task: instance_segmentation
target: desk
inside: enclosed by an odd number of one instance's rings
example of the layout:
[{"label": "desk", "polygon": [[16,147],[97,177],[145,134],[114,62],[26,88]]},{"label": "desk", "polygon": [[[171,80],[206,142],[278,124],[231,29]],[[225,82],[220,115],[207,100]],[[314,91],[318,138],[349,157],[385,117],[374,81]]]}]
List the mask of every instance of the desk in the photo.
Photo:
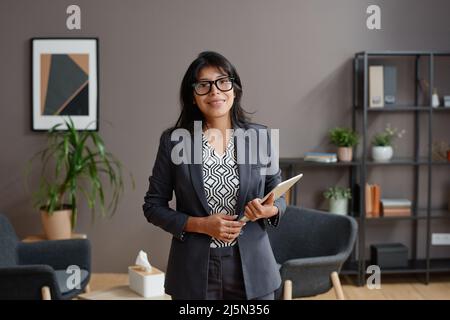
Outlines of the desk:
[{"label": "desk", "polygon": [[[25,242],[31,242],[44,241],[49,240],[42,234],[38,235],[32,235],[28,236],[21,241]],[[87,235],[85,234],[72,233],[70,240],[71,239],[87,239]]]},{"label": "desk", "polygon": [[130,289],[128,285],[123,285],[97,291],[92,291],[88,293],[80,294],[77,299],[84,300],[171,300],[171,296],[166,294],[162,296],[158,296],[146,298],[143,297],[138,294]]}]

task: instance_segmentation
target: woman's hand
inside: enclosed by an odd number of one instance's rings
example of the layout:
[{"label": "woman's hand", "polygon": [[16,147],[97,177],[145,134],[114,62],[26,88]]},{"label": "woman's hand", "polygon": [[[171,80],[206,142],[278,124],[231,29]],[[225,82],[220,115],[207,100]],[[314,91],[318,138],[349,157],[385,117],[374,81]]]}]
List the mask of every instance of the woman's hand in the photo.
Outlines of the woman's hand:
[{"label": "woman's hand", "polygon": [[274,204],[274,195],[275,194],[271,193],[268,199],[261,205],[261,199],[257,198],[247,203],[245,210],[245,216],[251,221],[255,221],[262,218],[269,218],[278,214],[278,208]]},{"label": "woman's hand", "polygon": [[221,213],[217,213],[204,218],[204,225],[203,232],[215,238],[225,242],[231,242],[238,237],[242,228],[246,222],[234,221],[237,217],[237,215],[232,216],[225,214]]}]

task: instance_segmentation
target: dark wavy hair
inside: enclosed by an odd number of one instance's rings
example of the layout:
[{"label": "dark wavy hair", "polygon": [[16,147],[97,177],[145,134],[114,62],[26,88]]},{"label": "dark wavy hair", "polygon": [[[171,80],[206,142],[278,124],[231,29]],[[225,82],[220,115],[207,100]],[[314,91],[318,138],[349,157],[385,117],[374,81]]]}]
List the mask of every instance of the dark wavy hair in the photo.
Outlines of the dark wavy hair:
[{"label": "dark wavy hair", "polygon": [[241,81],[238,73],[233,65],[222,55],[216,52],[210,51],[206,51],[200,53],[196,59],[191,63],[186,72],[181,83],[180,94],[181,113],[174,127],[175,128],[183,128],[189,130],[192,134],[194,125],[194,121],[205,121],[204,116],[196,104],[193,103],[194,99],[194,93],[192,85],[194,83],[198,80],[198,75],[201,70],[206,67],[214,67],[224,72],[229,76],[234,78],[234,89],[235,95],[234,102],[230,111],[232,125],[236,125],[240,127],[249,122],[248,112],[243,109],[241,105],[241,99],[243,94]]}]

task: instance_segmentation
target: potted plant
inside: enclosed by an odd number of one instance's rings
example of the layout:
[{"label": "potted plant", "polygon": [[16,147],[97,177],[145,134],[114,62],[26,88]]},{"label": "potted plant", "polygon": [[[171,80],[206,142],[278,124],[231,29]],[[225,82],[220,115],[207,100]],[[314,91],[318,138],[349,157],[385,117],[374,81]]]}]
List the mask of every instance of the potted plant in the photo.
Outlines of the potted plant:
[{"label": "potted plant", "polygon": [[348,200],[351,199],[351,193],[350,188],[336,187],[330,187],[323,193],[325,198],[329,200],[329,211],[336,214],[347,215],[348,211]]},{"label": "potted plant", "polygon": [[331,143],[338,147],[338,151],[337,154],[339,161],[347,162],[351,162],[353,155],[352,148],[357,144],[358,140],[358,134],[354,131],[350,129],[337,127],[329,131],[329,135]]},{"label": "potted plant", "polygon": [[[48,240],[71,238],[71,232],[75,228],[77,219],[79,199],[80,194],[84,195],[91,210],[92,218],[94,221],[98,203],[102,217],[111,216],[115,213],[119,199],[123,191],[122,165],[111,153],[106,151],[104,143],[98,133],[93,131],[77,131],[70,116],[68,121],[66,121],[67,131],[56,131],[61,124],[56,125],[48,131],[48,144],[45,148],[34,155],[28,162],[27,175],[28,177],[33,162],[38,158],[42,163],[42,168],[39,186],[37,190],[33,195],[33,206],[40,210],[43,227]],[[106,177],[112,193],[111,199],[106,212],[105,209],[105,197],[103,175]],[[130,175],[134,189],[134,182],[130,173]]]},{"label": "potted plant", "polygon": [[384,130],[384,131],[375,135],[372,141],[372,159],[376,162],[389,162],[393,155],[393,149],[392,142],[395,137],[401,138],[406,131],[404,130],[398,132],[398,128],[391,128],[389,123]]}]

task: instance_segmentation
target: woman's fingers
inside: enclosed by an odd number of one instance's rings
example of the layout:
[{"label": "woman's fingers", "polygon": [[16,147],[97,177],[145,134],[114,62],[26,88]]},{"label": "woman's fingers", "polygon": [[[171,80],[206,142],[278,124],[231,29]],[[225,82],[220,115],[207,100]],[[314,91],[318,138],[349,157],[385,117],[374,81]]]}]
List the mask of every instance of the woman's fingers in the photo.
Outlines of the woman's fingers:
[{"label": "woman's fingers", "polygon": [[215,237],[225,242],[231,242],[240,235],[240,231],[245,224],[245,222],[239,221],[235,221],[237,215],[232,216],[222,213],[217,214],[217,216],[220,220],[218,231],[219,235]]},{"label": "woman's fingers", "polygon": [[233,241],[239,236],[240,232],[223,232],[225,233],[221,233],[220,241],[221,240],[227,242],[231,242]]},{"label": "woman's fingers", "polygon": [[221,213],[220,216],[222,219],[227,220],[233,221],[234,220],[239,216],[237,215],[229,215]]},{"label": "woman's fingers", "polygon": [[248,204],[245,208],[245,216],[251,221],[255,221],[257,219],[254,213],[251,208],[250,208]]}]

